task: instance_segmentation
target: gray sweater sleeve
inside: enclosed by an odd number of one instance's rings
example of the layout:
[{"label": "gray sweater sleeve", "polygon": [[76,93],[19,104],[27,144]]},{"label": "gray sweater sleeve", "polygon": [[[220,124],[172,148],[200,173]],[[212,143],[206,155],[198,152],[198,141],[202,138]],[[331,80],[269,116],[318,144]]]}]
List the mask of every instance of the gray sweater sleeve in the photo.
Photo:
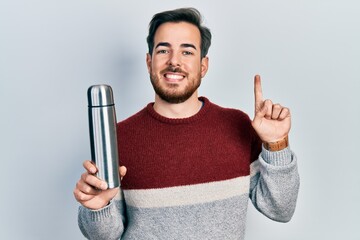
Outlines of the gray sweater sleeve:
[{"label": "gray sweater sleeve", "polygon": [[78,216],[78,221],[79,227],[84,236],[88,239],[95,239],[99,240],[104,239],[108,240],[115,239],[120,239],[121,235],[123,234],[125,222],[125,210],[123,197],[118,196],[121,194],[117,194],[119,195],[113,199],[110,204],[103,208],[98,210],[92,210],[82,206],[79,207]]},{"label": "gray sweater sleeve", "polygon": [[250,198],[255,208],[266,216],[273,220],[281,222],[288,222],[292,217],[295,210],[300,181],[297,166],[297,159],[293,152],[288,148],[275,152],[271,152],[263,148],[258,160],[253,163],[251,167]]}]

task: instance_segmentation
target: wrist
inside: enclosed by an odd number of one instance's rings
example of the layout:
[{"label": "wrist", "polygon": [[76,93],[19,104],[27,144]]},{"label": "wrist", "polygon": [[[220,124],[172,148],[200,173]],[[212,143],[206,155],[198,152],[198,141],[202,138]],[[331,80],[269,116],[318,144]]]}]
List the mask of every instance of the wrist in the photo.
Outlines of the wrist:
[{"label": "wrist", "polygon": [[284,149],[288,147],[289,145],[288,135],[282,139],[278,141],[272,142],[263,142],[263,145],[266,150],[271,151],[279,151]]}]

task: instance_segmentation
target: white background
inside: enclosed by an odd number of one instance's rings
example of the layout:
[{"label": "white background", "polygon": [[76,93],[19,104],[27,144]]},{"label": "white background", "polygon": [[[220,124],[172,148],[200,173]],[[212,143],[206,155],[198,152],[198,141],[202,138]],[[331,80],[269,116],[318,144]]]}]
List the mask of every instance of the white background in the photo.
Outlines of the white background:
[{"label": "white background", "polygon": [[209,52],[210,69],[201,86],[200,93],[219,105],[241,109],[253,117],[253,75],[262,74],[264,96],[292,108],[293,125],[290,137],[291,146],[298,156],[301,185],[296,212],[291,222],[285,224],[273,222],[249,207],[246,240],[269,239],[360,239],[359,223],[360,181],[359,137],[360,107],[358,96],[360,86],[358,73],[360,65],[360,4],[354,0],[334,0],[272,1],[264,0],[242,1],[148,1],[36,0],[0,0],[0,7],[0,164],[0,239],[83,239],[77,225],[77,203],[71,193],[82,171],[82,162],[90,157],[88,129],[86,89],[92,84],[105,83],[113,86],[118,120],[123,120],[144,107],[154,96],[145,65],[147,26],[152,16],[160,11],[189,6],[197,7],[205,17],[205,23],[213,32],[213,41]]}]

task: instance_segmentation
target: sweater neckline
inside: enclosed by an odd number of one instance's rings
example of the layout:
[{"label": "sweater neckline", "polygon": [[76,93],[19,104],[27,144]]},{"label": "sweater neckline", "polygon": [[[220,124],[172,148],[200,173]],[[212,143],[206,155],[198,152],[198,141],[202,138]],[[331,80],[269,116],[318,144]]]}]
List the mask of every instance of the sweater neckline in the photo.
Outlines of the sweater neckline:
[{"label": "sweater neckline", "polygon": [[201,119],[202,119],[210,107],[211,103],[206,97],[201,96],[201,97],[197,98],[204,103],[201,109],[194,115],[190,117],[184,118],[168,118],[161,115],[156,112],[153,107],[154,103],[154,102],[149,103],[146,108],[148,113],[155,119],[161,122],[169,124],[183,124],[192,123]]}]

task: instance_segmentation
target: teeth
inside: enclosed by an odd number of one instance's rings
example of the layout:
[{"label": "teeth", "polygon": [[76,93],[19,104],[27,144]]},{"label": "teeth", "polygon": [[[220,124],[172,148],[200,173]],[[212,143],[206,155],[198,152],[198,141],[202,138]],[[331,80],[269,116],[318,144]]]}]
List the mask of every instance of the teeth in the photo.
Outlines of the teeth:
[{"label": "teeth", "polygon": [[170,79],[179,80],[183,78],[183,76],[182,75],[170,74],[166,74],[165,77]]}]

